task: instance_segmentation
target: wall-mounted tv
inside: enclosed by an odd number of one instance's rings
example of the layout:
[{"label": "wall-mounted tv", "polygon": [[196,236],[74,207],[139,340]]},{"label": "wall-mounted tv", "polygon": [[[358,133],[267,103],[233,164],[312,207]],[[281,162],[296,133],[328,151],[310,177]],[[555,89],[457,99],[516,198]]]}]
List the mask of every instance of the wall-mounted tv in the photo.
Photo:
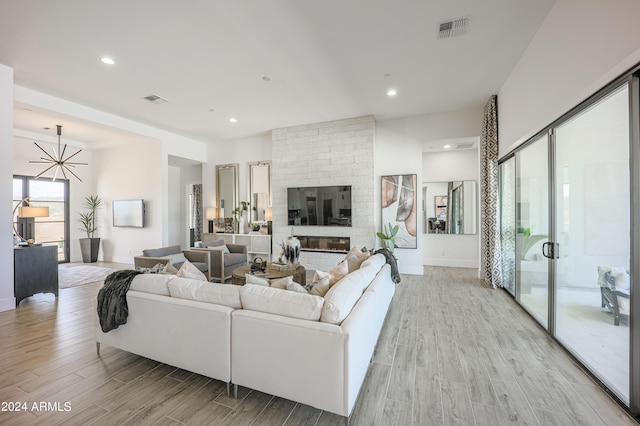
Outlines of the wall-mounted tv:
[{"label": "wall-mounted tv", "polygon": [[113,227],[133,227],[142,228],[144,227],[145,207],[143,199],[135,199],[133,200],[115,200],[112,202],[113,214]]},{"label": "wall-mounted tv", "polygon": [[352,226],[352,209],[351,186],[329,186],[301,187],[287,188],[288,225],[297,226]]}]

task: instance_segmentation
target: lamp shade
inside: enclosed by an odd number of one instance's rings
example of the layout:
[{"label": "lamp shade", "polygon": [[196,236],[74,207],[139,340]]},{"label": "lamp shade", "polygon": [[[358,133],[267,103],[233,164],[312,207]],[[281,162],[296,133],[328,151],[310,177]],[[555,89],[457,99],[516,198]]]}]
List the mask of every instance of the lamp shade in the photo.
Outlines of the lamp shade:
[{"label": "lamp shade", "polygon": [[216,208],[206,208],[205,212],[205,216],[206,220],[212,220],[216,219]]},{"label": "lamp shade", "polygon": [[18,217],[30,218],[37,217],[49,217],[49,207],[35,206],[22,206],[18,208]]},{"label": "lamp shade", "polygon": [[272,215],[273,217],[272,211],[272,207],[267,207],[265,210],[265,220],[270,221],[272,220]]}]

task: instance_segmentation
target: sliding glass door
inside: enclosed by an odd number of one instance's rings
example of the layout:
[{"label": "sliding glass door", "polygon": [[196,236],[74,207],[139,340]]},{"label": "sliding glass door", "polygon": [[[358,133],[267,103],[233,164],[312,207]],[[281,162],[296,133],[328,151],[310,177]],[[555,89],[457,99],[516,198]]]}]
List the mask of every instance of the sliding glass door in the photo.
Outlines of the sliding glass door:
[{"label": "sliding glass door", "polygon": [[542,246],[549,238],[549,219],[548,138],[544,136],[530,143],[523,149],[516,153],[516,241],[516,298],[527,311],[546,328],[548,324],[549,277],[548,268],[548,259],[542,255]]},{"label": "sliding glass door", "polygon": [[629,108],[629,91],[626,84],[581,113],[559,125],[555,130],[555,195],[556,240],[560,248],[556,266],[556,337],[597,376],[624,401],[629,402],[629,365],[630,263]]},{"label": "sliding glass door", "polygon": [[[634,281],[630,273],[639,261],[632,259],[632,218],[630,165],[631,129],[640,129],[640,114],[631,114],[629,79],[621,79],[619,83],[565,116],[520,148],[500,164],[501,251],[504,259],[510,259],[509,252],[515,255],[515,285],[510,281],[513,274],[508,261],[503,263],[504,286],[527,311],[623,402],[636,411],[639,405],[633,403],[640,395],[631,395],[632,382],[631,359],[633,337],[630,328],[633,304],[631,294]],[[515,247],[509,244],[515,229]],[[640,377],[635,377],[636,385],[640,390]]]}]

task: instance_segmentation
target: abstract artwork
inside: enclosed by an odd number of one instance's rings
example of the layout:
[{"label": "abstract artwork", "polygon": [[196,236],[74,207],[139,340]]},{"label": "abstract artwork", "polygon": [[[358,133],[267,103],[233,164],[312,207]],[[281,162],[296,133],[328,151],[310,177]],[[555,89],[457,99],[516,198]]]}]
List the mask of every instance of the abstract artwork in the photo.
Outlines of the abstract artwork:
[{"label": "abstract artwork", "polygon": [[381,189],[381,198],[382,216],[381,226],[384,233],[384,229],[389,223],[392,226],[398,225],[399,229],[395,239],[395,247],[400,248],[409,248],[413,249],[417,248],[417,197],[416,193],[417,175],[413,174],[410,175],[400,175],[382,176]]}]

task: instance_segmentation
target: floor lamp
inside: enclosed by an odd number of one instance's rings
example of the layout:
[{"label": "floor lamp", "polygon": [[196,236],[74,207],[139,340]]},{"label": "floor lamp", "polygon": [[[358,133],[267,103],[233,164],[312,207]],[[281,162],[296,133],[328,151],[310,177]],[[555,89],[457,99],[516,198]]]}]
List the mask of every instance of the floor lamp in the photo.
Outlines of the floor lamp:
[{"label": "floor lamp", "polygon": [[17,220],[16,218],[17,229],[14,224],[14,231],[17,237],[20,237],[21,245],[25,245],[21,242],[25,242],[29,245],[33,244],[35,239],[35,217],[49,217],[49,207],[37,206],[30,205],[28,196],[19,202],[13,210],[13,214],[15,215],[17,210]]}]

